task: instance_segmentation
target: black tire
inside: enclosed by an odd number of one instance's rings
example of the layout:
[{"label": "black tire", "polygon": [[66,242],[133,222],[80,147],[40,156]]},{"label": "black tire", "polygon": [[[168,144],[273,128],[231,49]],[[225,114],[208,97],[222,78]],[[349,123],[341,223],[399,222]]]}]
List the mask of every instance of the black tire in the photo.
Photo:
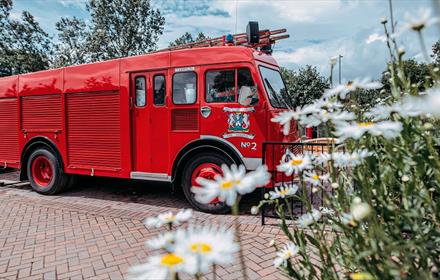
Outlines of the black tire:
[{"label": "black tire", "polygon": [[215,214],[224,214],[230,212],[230,207],[226,203],[222,202],[207,204],[202,204],[195,200],[195,196],[191,189],[192,186],[191,179],[193,173],[197,167],[204,163],[212,163],[221,166],[223,163],[229,166],[234,163],[232,160],[220,154],[216,153],[207,153],[205,154],[197,155],[190,159],[185,166],[183,171],[182,182],[182,188],[185,196],[193,208],[203,212]]},{"label": "black tire", "polygon": [[[53,195],[58,193],[65,189],[67,185],[70,177],[66,174],[64,174],[61,161],[57,158],[51,150],[47,148],[40,148],[32,152],[28,159],[27,166],[27,173],[31,187],[37,192],[42,194],[49,195]],[[33,174],[33,162],[39,158],[44,158],[49,164],[52,171],[52,176],[47,185],[43,185],[38,182],[37,175]]]}]

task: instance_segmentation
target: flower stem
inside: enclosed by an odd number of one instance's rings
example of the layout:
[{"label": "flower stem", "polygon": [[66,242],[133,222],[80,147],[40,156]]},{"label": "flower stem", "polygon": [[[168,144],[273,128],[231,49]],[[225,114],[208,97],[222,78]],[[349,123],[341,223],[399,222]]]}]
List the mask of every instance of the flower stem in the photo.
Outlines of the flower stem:
[{"label": "flower stem", "polygon": [[247,280],[248,278],[245,264],[243,251],[241,242],[241,238],[239,228],[238,218],[239,212],[239,200],[238,198],[236,202],[232,207],[232,213],[234,217],[234,222],[235,234],[236,240],[239,246],[239,257],[240,263],[242,270],[242,276],[244,280]]}]

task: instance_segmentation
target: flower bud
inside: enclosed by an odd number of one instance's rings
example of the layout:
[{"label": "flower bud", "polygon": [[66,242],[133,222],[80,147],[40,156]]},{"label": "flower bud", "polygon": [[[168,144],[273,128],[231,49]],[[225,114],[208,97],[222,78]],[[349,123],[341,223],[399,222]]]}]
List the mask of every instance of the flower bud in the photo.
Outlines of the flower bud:
[{"label": "flower bud", "polygon": [[399,47],[398,50],[398,52],[399,56],[403,56],[405,53],[405,49],[403,47]]},{"label": "flower bud", "polygon": [[408,182],[410,180],[409,176],[405,175],[403,175],[401,179],[403,183],[404,182]]},{"label": "flower bud", "polygon": [[351,213],[353,217],[356,221],[360,221],[364,219],[370,215],[371,213],[371,207],[366,203],[361,203],[363,202],[352,205]]},{"label": "flower bud", "polygon": [[259,208],[256,206],[252,206],[251,209],[251,214],[253,215],[257,215],[259,211]]},{"label": "flower bud", "polygon": [[381,24],[386,24],[387,22],[387,18],[385,17],[381,17],[381,21],[380,19]]},{"label": "flower bud", "polygon": [[271,241],[270,239],[269,246],[270,247],[271,247],[275,245],[275,241],[273,238]]},{"label": "flower bud", "polygon": [[353,200],[353,204],[359,204],[363,201],[358,197],[355,197]]},{"label": "flower bud", "polygon": [[269,199],[269,194],[267,193],[265,193],[264,196],[265,199]]},{"label": "flower bud", "polygon": [[331,186],[332,188],[337,189],[339,187],[338,183],[332,183]]}]

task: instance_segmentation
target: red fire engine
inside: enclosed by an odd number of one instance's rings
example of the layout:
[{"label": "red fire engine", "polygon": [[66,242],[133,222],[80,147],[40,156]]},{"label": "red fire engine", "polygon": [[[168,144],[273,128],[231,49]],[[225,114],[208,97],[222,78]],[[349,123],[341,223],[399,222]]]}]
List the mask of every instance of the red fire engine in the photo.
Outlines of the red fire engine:
[{"label": "red fire engine", "polygon": [[227,36],[159,51],[149,54],[1,78],[0,83],[0,163],[2,167],[20,168],[22,179],[28,179],[33,189],[41,194],[55,194],[66,188],[74,175],[103,176],[144,180],[166,181],[182,187],[186,197],[194,207],[203,211],[220,213],[228,210],[225,204],[215,201],[209,205],[201,205],[195,201],[190,191],[197,177],[212,178],[221,172],[221,164],[244,164],[249,171],[261,164],[262,142],[267,141],[295,140],[298,136],[294,128],[288,140],[282,135],[280,127],[270,121],[273,116],[286,108],[281,96],[285,88],[277,63],[271,55],[271,46],[277,40],[288,37],[283,30],[258,30],[257,23],[249,23],[247,33]]}]

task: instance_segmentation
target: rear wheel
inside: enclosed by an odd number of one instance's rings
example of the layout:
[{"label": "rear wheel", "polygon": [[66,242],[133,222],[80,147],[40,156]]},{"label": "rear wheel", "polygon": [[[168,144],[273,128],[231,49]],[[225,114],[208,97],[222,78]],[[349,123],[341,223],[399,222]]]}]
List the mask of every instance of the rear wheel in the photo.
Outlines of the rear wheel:
[{"label": "rear wheel", "polygon": [[195,182],[198,177],[202,177],[213,181],[216,175],[222,175],[221,165],[224,164],[230,166],[233,162],[226,157],[216,153],[208,153],[202,155],[196,156],[189,160],[184,168],[182,184],[183,191],[187,199],[193,207],[203,212],[218,214],[223,214],[230,211],[230,207],[216,198],[208,204],[203,204],[196,201],[194,193],[191,191],[191,187],[202,187]]},{"label": "rear wheel", "polygon": [[43,194],[50,195],[58,193],[63,190],[66,186],[68,182],[68,176],[64,173],[62,169],[62,165],[59,159],[49,149],[41,148],[36,150],[30,155],[27,163],[27,167],[28,177],[31,185],[34,190],[39,193]]}]

